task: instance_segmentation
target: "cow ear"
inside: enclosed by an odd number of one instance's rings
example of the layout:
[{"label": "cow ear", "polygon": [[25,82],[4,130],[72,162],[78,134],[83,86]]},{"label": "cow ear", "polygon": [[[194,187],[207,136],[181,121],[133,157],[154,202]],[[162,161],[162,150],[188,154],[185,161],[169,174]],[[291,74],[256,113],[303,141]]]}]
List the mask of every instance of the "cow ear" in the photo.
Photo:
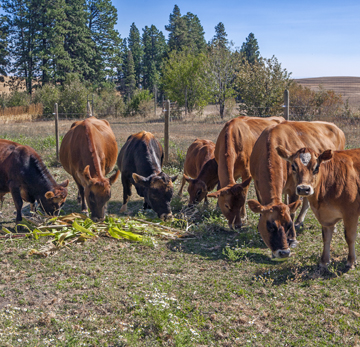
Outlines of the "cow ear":
[{"label": "cow ear", "polygon": [[174,182],[175,182],[178,176],[179,175],[175,175],[175,176],[170,177],[171,181]]},{"label": "cow ear", "polygon": [[280,145],[281,146],[276,147],[276,150],[279,156],[285,160],[289,162],[291,161],[291,156],[292,156],[290,152],[284,147]]},{"label": "cow ear", "polygon": [[301,200],[298,200],[290,204],[289,205],[290,213],[295,213],[298,208],[301,204]]},{"label": "cow ear", "polygon": [[69,181],[67,178],[65,181],[59,184],[61,186],[65,188],[68,186],[69,182]]},{"label": "cow ear", "polygon": [[218,191],[210,193],[211,194],[207,194],[207,197],[214,198],[218,198],[220,196],[221,192],[219,189]]},{"label": "cow ear", "polygon": [[249,200],[248,203],[248,205],[251,211],[253,211],[255,213],[260,213],[264,212],[264,208],[258,201],[254,200]]},{"label": "cow ear", "polygon": [[135,184],[138,184],[143,186],[147,186],[149,182],[147,179],[147,178],[144,177],[135,173],[132,174],[133,181],[134,179]]},{"label": "cow ear", "polygon": [[183,177],[189,184],[193,179],[184,174],[183,173]]},{"label": "cow ear", "polygon": [[114,182],[115,183],[119,176],[120,172],[120,170],[118,170],[109,178],[109,182],[111,186]]},{"label": "cow ear", "polygon": [[318,162],[320,165],[323,161],[324,162],[331,160],[333,156],[332,150],[328,149],[330,150],[327,150],[320,154],[318,158]]},{"label": "cow ear", "polygon": [[55,194],[51,191],[49,191],[45,193],[45,198],[49,200],[50,199],[54,198],[55,196]]},{"label": "cow ear", "polygon": [[87,165],[84,170],[83,173],[84,176],[87,181],[90,181],[91,180],[90,167],[91,166]]},{"label": "cow ear", "polygon": [[244,189],[245,188],[251,183],[252,178],[250,175],[250,177],[241,183],[241,185]]}]

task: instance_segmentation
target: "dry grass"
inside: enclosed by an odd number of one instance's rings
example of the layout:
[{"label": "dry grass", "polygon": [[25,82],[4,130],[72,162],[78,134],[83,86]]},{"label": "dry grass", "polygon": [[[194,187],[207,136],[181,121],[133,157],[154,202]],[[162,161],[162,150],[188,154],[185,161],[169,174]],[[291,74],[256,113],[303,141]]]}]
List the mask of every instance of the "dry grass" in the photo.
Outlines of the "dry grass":
[{"label": "dry grass", "polygon": [[32,104],[28,106],[23,106],[11,107],[0,109],[0,124],[27,122],[31,121],[37,118],[43,114],[43,108],[42,104],[38,103],[39,104]]}]

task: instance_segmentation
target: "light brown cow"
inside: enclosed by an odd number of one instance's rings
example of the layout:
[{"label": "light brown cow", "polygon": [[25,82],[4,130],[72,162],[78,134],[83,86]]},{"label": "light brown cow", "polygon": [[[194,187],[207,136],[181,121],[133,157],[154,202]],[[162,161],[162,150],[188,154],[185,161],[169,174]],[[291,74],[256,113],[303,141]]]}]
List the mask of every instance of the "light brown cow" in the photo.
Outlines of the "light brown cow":
[{"label": "light brown cow", "polygon": [[[324,122],[303,122],[287,121],[278,125],[267,128],[261,135],[255,145],[250,160],[250,168],[259,202],[255,200],[248,200],[249,207],[253,212],[260,213],[258,229],[265,243],[271,250],[274,257],[288,257],[290,253],[290,246],[294,247],[296,243],[296,232],[293,222],[295,211],[301,205],[296,190],[296,185],[291,172],[291,167],[282,160],[275,149],[279,146],[293,152],[303,147],[310,147],[318,152],[328,149],[340,150],[344,148],[345,142],[345,135],[335,124]],[[302,209],[296,221],[298,225],[302,224],[309,205],[308,201],[304,198]],[[282,194],[288,194],[290,201],[289,205],[282,202]]]},{"label": "light brown cow", "polygon": [[104,218],[106,202],[110,199],[111,193],[110,187],[118,178],[120,171],[118,170],[109,178],[105,177],[113,168],[116,163],[118,146],[114,134],[106,120],[98,120],[94,116],[81,121],[74,122],[69,130],[64,137],[60,149],[60,161],[66,171],[72,175],[79,189],[79,197],[83,211],[87,211],[86,202],[90,209],[92,219],[96,221]]},{"label": "light brown cow", "polygon": [[[227,219],[230,228],[241,229],[242,219],[246,219],[246,212],[245,203],[251,179],[250,172],[250,156],[254,145],[257,139],[265,128],[285,121],[283,117],[273,117],[265,118],[240,116],[227,122],[221,131],[216,142],[215,154],[215,158],[218,164],[218,173],[221,189],[214,193],[208,194],[208,197],[218,198],[218,203],[222,212]],[[236,180],[240,177],[242,178],[242,184],[236,184]]]},{"label": "light brown cow", "polygon": [[294,153],[287,150],[280,145],[277,149],[279,155],[291,164],[293,178],[296,184],[297,194],[307,198],[316,217],[322,226],[323,244],[323,251],[320,263],[320,267],[326,267],[330,261],[330,245],[335,226],[338,221],[343,219],[345,230],[345,237],[349,250],[348,258],[346,264],[347,268],[353,268],[356,263],[355,246],[355,242],[357,234],[357,226],[360,213],[360,149],[341,151],[326,150],[320,154],[309,148],[303,148]]},{"label": "light brown cow", "polygon": [[196,139],[188,148],[184,164],[184,173],[180,189],[178,195],[181,196],[185,181],[189,183],[188,189],[189,197],[189,206],[200,202],[204,199],[207,204],[207,193],[214,189],[218,181],[218,166],[214,154],[216,144],[209,140]]}]

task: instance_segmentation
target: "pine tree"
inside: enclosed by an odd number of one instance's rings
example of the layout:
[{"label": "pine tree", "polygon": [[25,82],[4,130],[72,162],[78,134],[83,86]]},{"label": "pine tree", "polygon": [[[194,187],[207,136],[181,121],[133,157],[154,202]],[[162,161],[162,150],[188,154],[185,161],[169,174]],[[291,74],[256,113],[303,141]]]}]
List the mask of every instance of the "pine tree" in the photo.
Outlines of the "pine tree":
[{"label": "pine tree", "polygon": [[139,31],[135,24],[136,23],[132,23],[130,30],[128,41],[128,47],[132,54],[134,65],[135,74],[136,86],[139,87],[141,83],[142,67],[143,48],[142,45]]},{"label": "pine tree", "polygon": [[206,42],[204,36],[204,31],[202,26],[198,17],[190,12],[188,12],[184,17],[186,24],[187,30],[186,41],[185,45],[191,48],[195,53],[199,53],[204,51],[206,47]]},{"label": "pine tree", "polygon": [[143,30],[142,41],[144,51],[143,62],[143,87],[150,90],[150,91],[154,90],[154,86],[158,85],[162,61],[165,55],[166,51],[166,43],[165,38],[162,32],[157,29],[153,24],[151,27],[146,26]]},{"label": "pine tree", "polygon": [[9,63],[8,41],[8,27],[6,23],[6,19],[3,15],[0,18],[0,74],[7,75],[7,73],[6,73]]},{"label": "pine tree", "polygon": [[226,48],[227,47],[229,43],[227,37],[227,33],[226,33],[224,24],[221,22],[219,22],[215,27],[215,34],[212,40],[212,45],[217,46],[224,48]]},{"label": "pine tree", "polygon": [[125,63],[125,69],[124,73],[125,77],[125,89],[126,95],[129,101],[133,96],[136,88],[136,84],[135,71],[134,62],[131,50],[128,50],[127,55],[127,57]]},{"label": "pine tree", "polygon": [[260,55],[258,43],[253,33],[250,33],[246,39],[246,42],[243,43],[241,48],[240,51],[244,56],[244,57],[250,64],[254,64],[257,61],[259,61]]}]

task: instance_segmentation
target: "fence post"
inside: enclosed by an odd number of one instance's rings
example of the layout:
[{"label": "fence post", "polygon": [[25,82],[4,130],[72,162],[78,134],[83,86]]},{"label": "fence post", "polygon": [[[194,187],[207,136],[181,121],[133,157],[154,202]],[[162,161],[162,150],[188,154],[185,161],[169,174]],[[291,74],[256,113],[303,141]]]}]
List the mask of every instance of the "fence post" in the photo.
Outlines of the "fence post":
[{"label": "fence post", "polygon": [[58,124],[59,120],[58,113],[58,103],[55,103],[55,111],[54,109],[55,117],[55,128],[56,146],[56,157],[58,161],[59,159],[59,129]]},{"label": "fence post", "polygon": [[284,118],[287,120],[289,120],[289,90],[286,89],[284,92]]},{"label": "fence post", "polygon": [[166,165],[168,164],[169,146],[169,131],[170,111],[170,100],[168,100],[166,101],[165,112],[165,117],[164,136],[164,165]]}]

